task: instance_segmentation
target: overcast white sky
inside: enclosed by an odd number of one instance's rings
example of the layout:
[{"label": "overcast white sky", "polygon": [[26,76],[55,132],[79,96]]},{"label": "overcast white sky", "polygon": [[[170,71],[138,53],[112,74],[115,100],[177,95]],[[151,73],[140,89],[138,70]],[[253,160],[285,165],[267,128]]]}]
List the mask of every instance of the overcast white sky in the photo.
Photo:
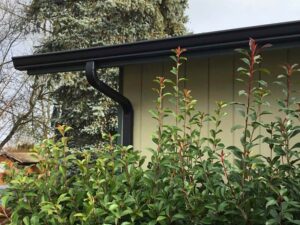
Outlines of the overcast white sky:
[{"label": "overcast white sky", "polygon": [[300,0],[189,0],[190,6],[187,12],[189,18],[188,29],[194,33],[198,33],[242,27],[288,21],[300,20]]}]

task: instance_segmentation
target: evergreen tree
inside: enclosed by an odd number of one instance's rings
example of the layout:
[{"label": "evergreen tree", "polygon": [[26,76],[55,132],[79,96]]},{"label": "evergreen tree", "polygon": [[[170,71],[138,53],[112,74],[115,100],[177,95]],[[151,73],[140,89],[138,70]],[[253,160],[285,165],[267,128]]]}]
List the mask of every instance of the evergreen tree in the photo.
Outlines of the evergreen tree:
[{"label": "evergreen tree", "polygon": [[[188,0],[32,0],[28,12],[28,18],[37,25],[34,31],[39,32],[39,27],[44,27],[44,30],[51,30],[46,36],[42,45],[36,50],[40,52],[49,52],[74,49],[133,42],[141,40],[161,38],[170,36],[183,35],[186,31],[184,24],[187,20],[185,13]],[[97,144],[101,139],[101,133],[114,130],[116,126],[116,111],[115,103],[110,100],[97,91],[90,87],[82,73],[66,73],[53,76],[52,80],[53,96],[56,104],[53,116],[55,123],[60,123],[67,124],[73,127],[75,132],[72,134],[74,138],[73,143],[78,146],[93,144]],[[118,85],[117,77],[118,73],[118,68],[112,69],[102,69],[100,73],[105,75],[104,78],[105,82],[117,89]]]}]

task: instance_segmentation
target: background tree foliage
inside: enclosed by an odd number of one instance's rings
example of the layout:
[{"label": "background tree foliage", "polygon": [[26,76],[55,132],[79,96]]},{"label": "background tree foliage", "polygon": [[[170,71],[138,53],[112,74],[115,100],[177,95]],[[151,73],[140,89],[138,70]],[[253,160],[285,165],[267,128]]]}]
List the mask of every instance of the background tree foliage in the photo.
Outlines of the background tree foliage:
[{"label": "background tree foliage", "polygon": [[[75,0],[33,0],[27,9],[28,17],[30,21],[35,23],[34,31],[39,33],[41,27],[48,31],[42,44],[38,49],[39,52],[48,52],[64,50],[125,43],[148,39],[153,39],[184,34],[186,30],[184,25],[187,20],[184,12],[187,7],[188,0]],[[112,131],[116,129],[116,117],[117,111],[114,102],[107,98],[90,87],[82,73],[65,73],[53,77],[51,85],[56,106],[53,115],[53,122],[67,124],[73,127],[76,133],[71,134],[74,138],[73,144],[79,146],[99,143],[102,132]],[[104,80],[111,86],[118,88],[118,68],[102,70],[101,72],[104,76]]]}]

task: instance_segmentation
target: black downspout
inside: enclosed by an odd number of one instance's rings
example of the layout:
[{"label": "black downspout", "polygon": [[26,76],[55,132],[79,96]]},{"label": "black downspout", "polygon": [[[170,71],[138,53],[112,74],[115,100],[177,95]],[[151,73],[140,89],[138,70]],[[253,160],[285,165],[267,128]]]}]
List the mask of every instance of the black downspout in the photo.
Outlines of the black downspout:
[{"label": "black downspout", "polygon": [[122,119],[123,117],[122,124],[122,138],[121,143],[126,146],[134,144],[133,143],[133,116],[134,114],[132,105],[130,101],[124,96],[118,92],[107,85],[99,79],[97,73],[95,64],[94,60],[86,63],[85,69],[86,77],[90,85],[92,86],[99,91],[118,103],[121,106],[123,114]]}]

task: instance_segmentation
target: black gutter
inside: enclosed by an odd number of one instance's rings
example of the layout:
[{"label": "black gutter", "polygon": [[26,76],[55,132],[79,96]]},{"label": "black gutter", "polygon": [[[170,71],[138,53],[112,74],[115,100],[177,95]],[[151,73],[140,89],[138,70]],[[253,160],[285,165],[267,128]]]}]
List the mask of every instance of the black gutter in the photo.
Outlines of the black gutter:
[{"label": "black gutter", "polygon": [[211,53],[216,54],[228,50],[232,50],[235,48],[247,46],[249,37],[256,39],[259,43],[270,43],[278,47],[289,44],[296,45],[300,45],[300,20],[294,22],[290,22],[250,27],[192,35],[148,41],[117,45],[84,49],[33,55],[29,56],[13,57],[14,67],[19,70],[27,70],[29,74],[39,74],[53,72],[59,72],[85,70],[84,69],[87,62],[94,61],[97,67],[119,66],[137,63],[143,61],[150,61],[158,57],[166,57],[170,55],[170,49],[180,46],[188,50],[187,54],[192,54],[198,52],[205,54]]}]

